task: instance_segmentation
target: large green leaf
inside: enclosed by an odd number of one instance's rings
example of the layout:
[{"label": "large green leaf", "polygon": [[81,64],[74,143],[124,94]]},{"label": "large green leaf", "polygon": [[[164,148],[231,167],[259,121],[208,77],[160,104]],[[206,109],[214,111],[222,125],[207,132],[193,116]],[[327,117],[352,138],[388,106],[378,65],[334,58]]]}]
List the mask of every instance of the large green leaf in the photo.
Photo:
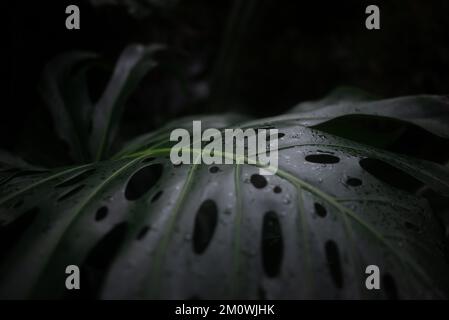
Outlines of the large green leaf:
[{"label": "large green leaf", "polygon": [[[237,115],[224,115],[180,120],[132,142],[111,160],[10,179],[0,187],[1,228],[0,296],[7,298],[44,297],[64,297],[73,293],[65,290],[65,267],[71,263],[82,267],[81,296],[107,298],[436,298],[447,298],[449,286],[443,232],[425,199],[415,195],[414,190],[423,184],[443,195],[449,195],[449,170],[441,165],[396,154],[341,138],[304,125],[302,113],[247,122]],[[190,128],[192,119],[203,119],[203,127],[227,128],[232,127],[279,128],[279,169],[274,176],[259,177],[257,165],[173,165],[168,157],[170,151],[169,134],[173,128]],[[365,289],[365,267],[376,264],[381,270],[381,291]],[[384,116],[390,116],[391,109],[384,109]],[[418,104],[423,101],[418,98],[409,103]]]}]

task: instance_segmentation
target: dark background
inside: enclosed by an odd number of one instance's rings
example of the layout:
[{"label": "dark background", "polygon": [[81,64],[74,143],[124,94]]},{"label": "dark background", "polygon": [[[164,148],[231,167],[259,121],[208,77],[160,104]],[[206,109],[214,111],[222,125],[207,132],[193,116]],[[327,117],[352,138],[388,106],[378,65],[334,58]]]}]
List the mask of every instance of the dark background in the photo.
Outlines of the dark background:
[{"label": "dark background", "polygon": [[[36,163],[47,165],[61,165],[69,162],[64,144],[57,139],[53,129],[51,117],[36,90],[43,67],[48,60],[62,52],[81,49],[100,53],[105,61],[104,68],[90,73],[91,96],[98,97],[121,50],[129,43],[165,43],[169,48],[157,58],[161,65],[149,74],[128,102],[120,135],[121,140],[153,130],[171,119],[188,114],[234,111],[259,116],[268,116],[282,113],[301,101],[321,98],[337,86],[352,86],[360,88],[382,98],[424,93],[431,94],[447,94],[449,81],[449,2],[444,0],[424,1],[355,1],[203,0],[159,1],[151,0],[110,1],[112,5],[92,6],[102,0],[68,1],[9,1],[7,15],[7,59],[2,61],[7,72],[7,103],[2,104],[0,131],[0,147]],[[365,9],[368,4],[377,4],[381,11],[381,30],[370,31],[365,28]],[[81,30],[65,30],[65,9],[68,4],[78,4],[81,12]]]}]

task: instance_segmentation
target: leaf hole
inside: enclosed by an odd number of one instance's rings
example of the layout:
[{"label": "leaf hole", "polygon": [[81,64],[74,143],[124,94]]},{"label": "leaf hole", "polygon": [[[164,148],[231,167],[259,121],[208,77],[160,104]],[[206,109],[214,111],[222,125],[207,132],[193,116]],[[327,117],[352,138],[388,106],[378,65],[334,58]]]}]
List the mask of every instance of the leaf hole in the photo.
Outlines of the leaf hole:
[{"label": "leaf hole", "polygon": [[269,211],[264,215],[262,233],[262,241],[261,245],[262,251],[262,261],[265,272],[268,277],[276,277],[279,273],[282,260],[283,256],[283,242],[281,228],[277,215],[274,211]]},{"label": "leaf hole", "polygon": [[326,217],[327,213],[327,209],[326,211],[325,207],[318,203],[315,203],[314,206],[315,211],[316,215],[317,215],[322,218]]},{"label": "leaf hole", "polygon": [[350,177],[346,180],[346,184],[353,187],[357,187],[362,185],[362,180],[361,180],[357,178]]},{"label": "leaf hole", "polygon": [[343,286],[343,278],[341,264],[339,251],[338,247],[334,241],[328,240],[325,245],[325,250],[327,263],[329,268],[330,274],[336,287],[340,290]]},{"label": "leaf hole", "polygon": [[214,174],[218,172],[219,170],[219,168],[217,166],[213,166],[209,168],[209,172]]},{"label": "leaf hole", "polygon": [[202,254],[207,248],[212,238],[216,228],[218,217],[218,212],[217,207],[215,202],[211,200],[207,200],[202,203],[196,215],[193,236],[193,248],[194,252],[198,254]]},{"label": "leaf hole", "polygon": [[108,208],[106,206],[102,206],[104,207],[99,208],[96,213],[95,218],[96,221],[100,221],[106,218],[108,214]]},{"label": "leaf hole", "polygon": [[261,189],[267,186],[267,182],[266,178],[261,175],[257,174],[253,174],[250,179],[251,184],[256,188],[259,189]]},{"label": "leaf hole", "polygon": [[311,155],[307,155],[305,158],[305,160],[312,163],[325,164],[335,164],[339,162],[341,160],[337,157],[332,155],[326,154],[315,154]]},{"label": "leaf hole", "polygon": [[381,181],[393,187],[409,192],[414,192],[420,188],[424,184],[407,173],[381,160],[369,158],[366,158],[359,161],[360,166],[369,173]]}]

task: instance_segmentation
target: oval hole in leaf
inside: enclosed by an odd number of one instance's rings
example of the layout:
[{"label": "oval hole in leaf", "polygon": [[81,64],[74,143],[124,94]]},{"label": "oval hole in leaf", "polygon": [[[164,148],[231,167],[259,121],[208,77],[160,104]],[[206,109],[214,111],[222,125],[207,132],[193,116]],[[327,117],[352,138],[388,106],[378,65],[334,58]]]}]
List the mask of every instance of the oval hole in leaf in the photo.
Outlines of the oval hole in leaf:
[{"label": "oval hole in leaf", "polygon": [[218,212],[217,207],[214,201],[210,200],[205,200],[202,204],[199,209],[196,216],[195,221],[193,236],[193,249],[195,253],[200,254],[204,252],[207,248],[212,238],[217,224],[218,216]]},{"label": "oval hole in leaf", "polygon": [[305,158],[305,160],[312,163],[325,164],[334,164],[339,162],[341,160],[337,157],[332,155],[326,154],[315,154],[311,155],[307,155]]},{"label": "oval hole in leaf", "polygon": [[325,249],[326,257],[327,262],[331,276],[336,287],[340,289],[343,287],[343,278],[341,264],[339,251],[337,246],[335,242],[331,240],[328,240],[325,245]]},{"label": "oval hole in leaf", "polygon": [[100,221],[104,219],[108,214],[108,208],[106,206],[102,206],[104,207],[99,208],[96,213],[95,219],[96,221]]},{"label": "oval hole in leaf", "polygon": [[209,172],[215,174],[213,173],[217,173],[219,170],[219,168],[217,166],[213,166],[209,168]]},{"label": "oval hole in leaf", "polygon": [[357,187],[362,185],[362,180],[361,180],[357,178],[356,178],[351,177],[346,180],[346,184],[353,187]]},{"label": "oval hole in leaf", "polygon": [[251,184],[255,187],[255,188],[260,189],[264,188],[267,184],[267,182],[266,178],[261,175],[257,174],[253,174],[250,179]]},{"label": "oval hole in leaf", "polygon": [[262,261],[265,272],[268,277],[276,277],[279,273],[281,264],[283,256],[283,242],[281,228],[276,212],[270,211],[264,215],[263,223],[262,236],[262,242],[261,246],[262,250]]},{"label": "oval hole in leaf", "polygon": [[359,161],[360,166],[369,173],[381,181],[393,187],[409,192],[413,192],[420,188],[424,184],[407,173],[381,160],[369,158],[366,158]]},{"label": "oval hole in leaf", "polygon": [[314,204],[315,212],[318,216],[322,218],[326,217],[327,213],[327,211],[321,204],[317,203]]},{"label": "oval hole in leaf", "polygon": [[135,173],[133,175],[130,180],[129,180],[125,189],[125,196],[127,200],[133,201],[138,199],[141,197],[154,186],[162,175],[163,167],[161,164],[156,164],[148,166],[142,168]]}]

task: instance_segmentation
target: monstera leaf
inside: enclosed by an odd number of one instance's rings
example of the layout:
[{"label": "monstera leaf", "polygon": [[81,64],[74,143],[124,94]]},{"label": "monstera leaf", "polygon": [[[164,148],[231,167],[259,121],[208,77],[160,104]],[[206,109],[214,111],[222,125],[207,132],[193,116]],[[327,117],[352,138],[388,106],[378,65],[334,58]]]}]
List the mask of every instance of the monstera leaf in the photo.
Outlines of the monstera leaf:
[{"label": "monstera leaf", "polygon": [[[446,198],[449,194],[449,170],[447,166],[401,153],[393,152],[391,146],[400,141],[404,127],[418,128],[446,148],[449,135],[448,98],[438,96],[422,96],[377,100],[363,92],[346,89],[336,91],[321,101],[302,103],[286,114],[266,119],[253,119],[235,114],[191,117],[177,120],[156,131],[137,138],[111,157],[111,148],[127,98],[146,73],[156,65],[152,55],[162,47],[133,45],[124,50],[105,90],[96,104],[92,103],[86,82],[87,63],[95,56],[88,53],[72,53],[61,56],[50,63],[45,70],[41,90],[54,118],[57,133],[69,145],[73,158],[81,164],[63,168],[47,169],[27,163],[8,153],[0,152],[0,298],[155,298],[244,298],[248,299],[347,298],[371,299],[396,298],[447,298],[449,293],[448,262],[443,228],[429,198],[424,198],[427,189]],[[278,129],[279,166],[271,176],[260,176],[259,164],[208,165],[194,164],[174,165],[169,158],[173,145],[169,138],[173,129],[184,128],[191,131],[193,120],[202,120],[202,128]],[[81,268],[81,290],[66,290],[66,268],[71,264]],[[365,284],[367,266],[376,265],[381,273],[380,290],[368,290]],[[195,142],[186,150],[195,156],[201,153]],[[389,130],[379,130],[387,122]],[[227,159],[237,155],[222,153]],[[419,141],[407,141],[414,146]]]},{"label": "monstera leaf", "polygon": [[[319,104],[278,117],[251,121],[233,114],[181,119],[132,142],[110,160],[46,171],[18,170],[7,165],[2,168],[0,194],[1,219],[0,296],[4,298],[68,298],[72,297],[117,298],[256,298],[265,299],[330,298],[382,299],[387,298],[447,298],[449,283],[443,231],[426,199],[417,195],[416,190],[425,186],[444,196],[449,196],[449,170],[439,164],[402,155],[343,138],[314,127],[318,120],[310,119],[317,116],[325,122],[339,116],[361,115],[390,118],[411,123],[447,138],[449,127],[438,114],[448,115],[448,100],[439,97],[423,96],[370,102],[342,98],[329,104]],[[257,165],[173,165],[169,158],[170,150],[169,135],[173,128],[191,128],[193,119],[202,121],[203,128],[277,128],[279,132],[279,168],[274,176],[260,176]],[[65,269],[69,264],[81,267],[81,291],[65,290]],[[381,277],[381,290],[366,290],[366,268],[370,265],[378,265]],[[427,113],[430,104],[433,112]]]}]

